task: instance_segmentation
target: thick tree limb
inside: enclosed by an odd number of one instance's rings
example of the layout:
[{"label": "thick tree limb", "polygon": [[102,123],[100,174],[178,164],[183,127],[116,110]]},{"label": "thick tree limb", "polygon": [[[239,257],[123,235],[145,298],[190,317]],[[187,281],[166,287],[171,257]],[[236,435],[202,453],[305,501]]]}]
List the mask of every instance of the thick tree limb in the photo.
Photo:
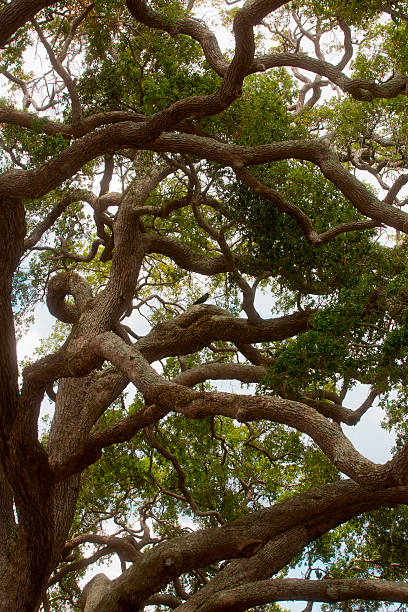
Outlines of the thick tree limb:
[{"label": "thick tree limb", "polygon": [[225,590],[238,585],[269,577],[275,574],[305,547],[310,537],[310,533],[306,525],[297,525],[278,534],[257,550],[255,539],[253,543],[254,549],[252,554],[248,554],[246,558],[233,560],[224,568],[208,583],[191,597],[179,608],[179,612],[194,612],[208,605],[213,600],[217,601],[219,596]]},{"label": "thick tree limb", "polygon": [[[370,101],[377,97],[390,98],[406,92],[407,77],[397,76],[385,83],[379,84],[367,79],[352,79],[341,72],[352,57],[352,51],[350,30],[345,22],[339,18],[339,24],[344,34],[345,53],[339,63],[335,66],[321,58],[316,59],[301,53],[274,53],[258,57],[250,61],[246,58],[247,71],[243,75],[266,70],[274,67],[287,66],[297,67],[327,78],[345,92],[351,94],[355,99],[360,100]],[[216,38],[206,25],[193,18],[183,18],[170,22],[160,14],[153,10],[142,0],[127,0],[128,9],[137,20],[144,24],[168,32],[172,37],[181,34],[187,34],[200,43],[206,58],[213,69],[222,77],[226,76],[231,66],[224,57],[220,49]],[[237,14],[234,24],[234,30],[237,46],[234,59],[238,62],[246,55],[251,58],[253,54],[253,44],[247,36],[245,28],[240,25],[240,21],[248,20],[254,25],[260,23],[265,16],[288,2],[271,1],[247,3]],[[269,8],[265,10],[264,6],[269,4]]]},{"label": "thick tree limb", "polygon": [[215,392],[202,393],[189,390],[180,385],[169,383],[152,368],[138,350],[126,344],[112,333],[105,333],[95,338],[92,343],[93,350],[123,371],[144,396],[146,401],[183,414],[188,418],[203,418],[208,416],[221,415],[243,422],[261,419],[265,419],[291,426],[311,437],[339,470],[352,478],[362,486],[369,488],[387,487],[399,483],[391,469],[392,461],[382,466],[375,464],[361,455],[354,447],[337,424],[333,423],[305,404],[277,397],[257,397]]},{"label": "thick tree limb", "polygon": [[386,224],[404,232],[408,231],[408,214],[385,202],[381,201],[342,165],[335,153],[330,150],[326,140],[296,141],[289,141],[249,148],[219,143],[213,140],[185,134],[181,135],[164,134],[153,143],[149,140],[149,122],[137,126],[129,123],[121,123],[104,128],[75,142],[58,158],[35,170],[15,170],[6,172],[0,175],[0,194],[7,193],[11,190],[19,197],[38,197],[57,186],[79,169],[86,162],[109,151],[113,151],[125,145],[158,151],[193,154],[239,170],[246,166],[292,158],[311,161],[319,167],[324,175],[339,189],[362,214],[377,222]]},{"label": "thick tree limb", "polygon": [[12,35],[38,12],[45,7],[50,6],[56,3],[55,0],[13,0],[0,11],[0,48],[4,47],[8,40]]},{"label": "thick tree limb", "polygon": [[268,542],[278,535],[300,526],[314,538],[318,529],[323,526],[322,518],[326,516],[326,528],[332,527],[359,513],[386,503],[397,504],[407,500],[406,488],[387,489],[380,492],[371,492],[365,491],[350,481],[341,481],[318,489],[314,489],[262,511],[250,514],[246,517],[217,529],[204,530],[163,543],[144,553],[142,560],[135,563],[117,579],[111,582],[108,592],[99,604],[98,612],[120,612],[122,604],[137,606],[146,600],[151,593],[159,590],[176,576],[195,568],[207,566],[220,560],[246,556],[251,557],[256,547]]},{"label": "thick tree limb", "polygon": [[228,380],[235,379],[245,383],[258,382],[266,375],[267,367],[232,363],[217,363],[215,364],[205,364],[186,370],[175,377],[172,381],[176,384],[184,385],[190,387],[207,380]]},{"label": "thick tree limb", "polygon": [[[78,320],[81,313],[92,298],[92,292],[89,285],[80,275],[73,271],[69,272],[62,272],[52,277],[48,283],[47,304],[50,313],[61,321],[68,323],[73,323]],[[64,300],[67,295],[72,295],[75,299],[75,305]]]},{"label": "thick tree limb", "polygon": [[[258,581],[223,591],[215,595],[206,603],[194,609],[198,612],[237,612],[246,610],[250,607],[284,600],[299,601],[315,601],[331,603],[356,599],[379,601],[399,602],[404,603],[408,602],[408,586],[404,583],[357,578],[351,579],[335,580],[331,579],[322,581],[312,580],[291,579]],[[186,611],[190,608],[181,605],[180,611]]]}]

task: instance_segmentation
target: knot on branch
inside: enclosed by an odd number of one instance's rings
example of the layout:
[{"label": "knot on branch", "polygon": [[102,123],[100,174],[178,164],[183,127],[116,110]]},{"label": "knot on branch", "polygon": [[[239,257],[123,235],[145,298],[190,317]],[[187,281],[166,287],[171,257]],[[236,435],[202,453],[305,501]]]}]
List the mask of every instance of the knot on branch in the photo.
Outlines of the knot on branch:
[{"label": "knot on branch", "polygon": [[167,553],[162,556],[162,563],[166,571],[172,574],[176,572],[176,575],[183,566],[183,562],[182,555],[176,551],[172,553]]},{"label": "knot on branch", "polygon": [[[86,305],[92,298],[92,292],[88,283],[78,274],[72,271],[67,272],[65,271],[57,274],[51,278],[48,284],[47,299],[47,305],[49,312],[59,320],[65,323],[75,323],[79,318]],[[72,296],[74,299],[74,303],[66,301],[66,296]]]},{"label": "knot on branch", "polygon": [[374,98],[375,97],[371,92],[364,88],[358,87],[349,88],[348,93],[350,93],[354,99],[358,101],[362,101],[371,102]]},{"label": "knot on branch", "polygon": [[337,601],[339,598],[339,589],[335,586],[329,585],[327,588],[326,592],[327,596],[330,601]]},{"label": "knot on branch", "polygon": [[246,558],[253,556],[255,554],[263,547],[264,543],[261,539],[252,539],[239,545],[237,551],[237,557]]},{"label": "knot on branch", "polygon": [[235,417],[238,422],[245,422],[249,420],[250,420],[249,414],[247,409],[245,407],[241,406],[240,406],[237,412]]}]

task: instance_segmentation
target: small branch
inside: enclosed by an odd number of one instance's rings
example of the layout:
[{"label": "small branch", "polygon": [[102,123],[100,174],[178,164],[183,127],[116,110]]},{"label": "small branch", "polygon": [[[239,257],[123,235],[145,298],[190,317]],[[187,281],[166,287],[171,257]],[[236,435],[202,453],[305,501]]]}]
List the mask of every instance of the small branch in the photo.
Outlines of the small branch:
[{"label": "small branch", "polygon": [[70,95],[72,111],[72,122],[73,128],[79,122],[82,116],[81,104],[77,90],[73,80],[68,72],[57,58],[51,46],[48,42],[36,20],[33,18],[31,21],[49,57],[51,64],[56,72],[62,79],[66,86]]},{"label": "small branch", "polygon": [[310,219],[299,207],[285,200],[280,193],[264,184],[245,168],[241,169],[233,168],[236,175],[256,193],[273,203],[277,209],[287,214],[293,218],[301,230],[307,240],[313,244],[318,245],[328,241],[340,234],[351,231],[359,231],[376,227],[380,227],[382,224],[375,220],[360,221],[343,223],[319,234],[313,229]]},{"label": "small branch", "polygon": [[90,533],[86,533],[80,535],[65,543],[62,555],[62,560],[64,560],[71,552],[74,548],[86,543],[102,544],[111,549],[111,551],[117,553],[127,561],[134,561],[140,558],[142,553],[137,549],[136,544],[131,543],[129,535],[123,538],[110,535],[109,536]]},{"label": "small branch", "polygon": [[371,406],[373,402],[380,392],[376,389],[374,387],[358,409],[354,410],[344,407],[339,402],[324,401],[311,397],[312,394],[308,393],[301,394],[301,401],[317,410],[321,414],[332,419],[336,422],[340,423],[342,422],[350,426],[356,425]]},{"label": "small branch", "polygon": [[398,177],[392,185],[384,199],[384,203],[385,202],[392,205],[397,196],[399,192],[405,185],[408,181],[408,174],[403,174]]},{"label": "small branch", "polygon": [[31,249],[36,245],[47,230],[51,228],[53,224],[70,204],[81,200],[90,202],[96,199],[92,192],[84,190],[77,190],[79,191],[74,191],[62,197],[54,206],[45,219],[34,228],[24,242],[24,250],[26,251]]},{"label": "small branch", "polygon": [[178,488],[182,493],[185,499],[189,504],[193,511],[198,516],[214,516],[222,526],[224,522],[218,511],[213,510],[205,511],[200,510],[196,501],[194,500],[186,486],[185,479],[185,472],[181,467],[176,456],[165,448],[158,440],[154,434],[151,427],[145,427],[144,430],[145,436],[147,441],[151,447],[156,449],[160,454],[171,462],[178,475]]},{"label": "small branch", "polygon": [[85,10],[77,17],[70,22],[70,28],[65,40],[59,53],[56,59],[61,63],[65,59],[69,46],[73,40],[75,34],[80,24],[83,22],[94,7],[95,3],[93,2],[85,8]]},{"label": "small branch", "polygon": [[65,567],[61,570],[55,573],[53,577],[48,581],[48,587],[49,587],[57,583],[65,576],[71,572],[80,570],[85,568],[94,563],[98,560],[103,556],[114,553],[114,551],[111,546],[107,546],[102,548],[97,551],[91,556],[72,563]]},{"label": "small branch", "polygon": [[118,420],[111,425],[99,431],[92,432],[82,446],[80,450],[72,455],[62,463],[56,463],[51,466],[53,471],[53,476],[56,481],[64,480],[68,477],[81,471],[96,461],[102,455],[102,449],[113,444],[124,442],[129,440],[139,431],[145,427],[158,421],[168,413],[168,409],[154,406],[146,406],[137,412]]},{"label": "small branch", "polygon": [[351,34],[351,29],[342,18],[338,17],[338,23],[343,32],[344,36],[344,54],[340,61],[335,67],[339,70],[343,70],[352,58],[353,54],[353,50]]}]

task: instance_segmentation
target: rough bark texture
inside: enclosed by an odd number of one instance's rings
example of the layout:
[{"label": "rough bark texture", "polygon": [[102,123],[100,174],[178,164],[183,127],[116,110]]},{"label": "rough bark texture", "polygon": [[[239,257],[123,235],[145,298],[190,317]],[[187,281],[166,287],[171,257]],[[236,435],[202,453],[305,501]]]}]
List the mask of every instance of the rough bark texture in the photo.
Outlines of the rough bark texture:
[{"label": "rough bark texture", "polygon": [[[309,581],[271,579],[310,543],[347,520],[383,506],[394,507],[408,502],[408,442],[404,441],[393,459],[381,466],[364,457],[347,438],[340,424],[355,425],[372,405],[387,374],[375,380],[357,379],[372,384],[370,394],[355,411],[344,406],[342,397],[330,389],[292,391],[283,374],[278,396],[229,393],[192,388],[213,379],[260,383],[279,355],[275,347],[316,328],[316,309],[302,307],[303,292],[292,298],[298,309],[281,316],[262,318],[256,310],[255,293],[263,281],[279,283],[266,268],[250,274],[245,251],[248,240],[224,213],[220,200],[211,193],[221,170],[295,225],[310,247],[321,248],[334,239],[385,226],[407,234],[408,215],[398,197],[408,178],[400,174],[382,201],[352,170],[368,170],[385,190],[387,175],[404,169],[407,162],[394,140],[373,132],[363,136],[385,149],[396,145],[396,156],[381,176],[383,160],[370,158],[361,146],[341,158],[332,144],[333,135],[303,137],[252,146],[234,144],[234,134],[208,135],[198,120],[220,114],[242,96],[245,76],[287,65],[302,83],[293,117],[315,106],[326,84],[362,103],[407,95],[407,77],[396,72],[384,82],[348,77],[346,68],[353,54],[352,31],[339,13],[335,14],[345,50],[337,65],[327,62],[320,46],[321,31],[306,31],[293,11],[300,38],[283,37],[282,50],[262,55],[256,51],[256,28],[289,0],[249,0],[235,11],[232,28],[235,44],[232,60],[224,56],[213,32],[200,20],[189,16],[193,1],[183,17],[158,13],[143,0],[129,0],[117,11],[132,33],[151,27],[157,36],[187,36],[198,42],[211,69],[218,75],[213,90],[174,101],[147,114],[122,108],[90,114],[90,104],[74,78],[76,55],[68,55],[72,41],[81,49],[88,27],[117,27],[116,16],[92,14],[97,4],[68,6],[64,26],[47,29],[54,16],[51,1],[11,0],[0,9],[0,49],[28,22],[41,41],[52,69],[40,91],[49,99],[42,107],[32,98],[33,81],[2,67],[2,75],[23,93],[22,110],[1,105],[0,124],[24,130],[25,138],[55,137],[64,143],[55,156],[36,151],[44,163],[36,163],[5,134],[4,149],[12,163],[0,175],[0,612],[37,612],[50,587],[105,556],[117,554],[123,571],[114,581],[98,573],[83,590],[82,612],[124,612],[161,604],[184,612],[240,610],[286,599],[335,602],[357,598],[408,603],[407,587],[400,583],[357,579]],[[259,446],[263,433],[255,436],[250,424],[261,422],[290,427],[309,437],[337,470],[349,478],[292,495],[281,502],[227,523],[216,508],[202,509],[189,490],[188,479],[175,452],[168,450],[154,428],[173,414],[187,427],[210,421],[212,438],[219,442],[225,457],[234,450],[214,428],[214,418],[228,419],[249,432],[246,444],[274,464],[278,459]],[[167,491],[149,471],[149,486],[156,486],[157,494],[140,507],[140,530],[124,527],[122,514],[109,516],[121,530],[116,534],[84,532],[69,539],[84,470],[96,463],[111,446],[130,441],[143,433],[144,447],[136,450],[152,467],[154,451],[174,469],[176,485]],[[62,346],[24,368],[19,385],[11,283],[24,253],[26,270],[36,250],[48,253],[46,303],[51,314],[70,329]],[[356,215],[318,231],[314,217],[261,180],[255,166],[288,160],[311,164],[346,199]],[[212,304],[166,300],[166,288],[179,282],[179,272],[208,276],[225,275],[217,287],[231,283],[242,295],[242,317]],[[161,496],[185,505],[195,516],[220,525],[161,540],[150,533],[149,519],[167,527],[151,510]],[[154,299],[165,311],[141,337],[124,320]],[[55,403],[47,445],[39,441],[40,406],[46,393]],[[78,237],[83,203],[88,203],[96,227],[86,248]],[[75,182],[83,184],[91,161],[101,176],[99,196],[90,188],[72,188]],[[151,364],[177,357],[179,374],[162,375]],[[113,403],[122,401],[122,416],[100,426],[100,421]],[[133,410],[127,411],[122,394],[129,382],[138,393]],[[368,306],[401,313],[390,295],[386,304],[374,298]],[[310,57],[297,48],[303,35],[313,43],[316,57]],[[252,482],[241,482],[245,502],[265,503],[265,497],[251,499]],[[213,358],[189,368],[190,356],[204,350]],[[123,192],[109,191],[114,172],[122,179]],[[186,592],[179,577],[189,572],[195,591]],[[200,184],[206,164],[215,170],[204,187]],[[89,558],[77,553],[85,543],[96,547]],[[26,236],[24,198],[33,222]],[[60,120],[42,115],[50,107],[56,116],[68,99]],[[119,62],[115,47],[104,51]],[[340,291],[334,280],[326,295]],[[212,210],[214,227],[207,219],[206,209]],[[402,359],[396,350],[389,365]],[[166,198],[172,188],[183,195]],[[227,361],[230,354],[248,362]],[[407,301],[403,290],[394,300]],[[135,64],[141,66],[129,42]],[[314,82],[299,69],[315,75]],[[82,274],[72,269],[79,262]]]}]

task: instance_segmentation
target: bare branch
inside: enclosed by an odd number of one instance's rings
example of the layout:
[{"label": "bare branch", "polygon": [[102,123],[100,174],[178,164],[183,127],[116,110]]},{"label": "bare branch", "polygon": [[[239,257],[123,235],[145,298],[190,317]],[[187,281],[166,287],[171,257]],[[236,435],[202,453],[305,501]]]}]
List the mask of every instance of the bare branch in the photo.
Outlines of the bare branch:
[{"label": "bare branch", "polygon": [[82,115],[81,103],[75,84],[67,70],[63,67],[61,63],[57,58],[51,46],[48,42],[39,25],[33,17],[32,22],[39,37],[48,54],[51,64],[58,75],[62,78],[69,93],[72,105],[72,114],[73,128],[78,123]]}]

